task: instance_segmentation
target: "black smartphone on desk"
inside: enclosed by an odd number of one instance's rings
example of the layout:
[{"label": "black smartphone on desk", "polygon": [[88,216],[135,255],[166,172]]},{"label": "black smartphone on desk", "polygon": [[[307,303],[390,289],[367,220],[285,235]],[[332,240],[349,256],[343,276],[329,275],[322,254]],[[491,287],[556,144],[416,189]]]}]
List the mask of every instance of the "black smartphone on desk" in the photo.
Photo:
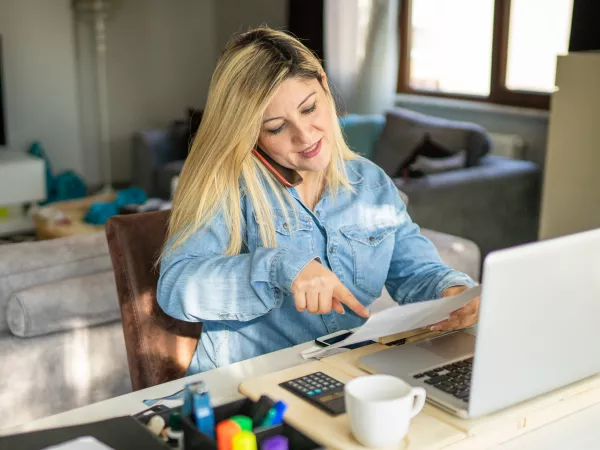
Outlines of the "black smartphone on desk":
[{"label": "black smartphone on desk", "polygon": [[[322,347],[326,347],[340,342],[353,334],[352,331],[345,330],[341,330],[341,331],[317,338],[315,341],[316,344]],[[373,344],[375,343],[375,341],[370,340],[361,342],[348,345],[343,347],[349,349],[354,349]]]}]

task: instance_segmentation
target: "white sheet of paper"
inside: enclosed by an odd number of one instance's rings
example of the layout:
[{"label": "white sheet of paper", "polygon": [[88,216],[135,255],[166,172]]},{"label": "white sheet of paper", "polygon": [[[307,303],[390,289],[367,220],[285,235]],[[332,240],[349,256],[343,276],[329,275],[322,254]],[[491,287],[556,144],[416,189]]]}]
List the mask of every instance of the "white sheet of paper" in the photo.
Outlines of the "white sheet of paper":
[{"label": "white sheet of paper", "polygon": [[337,348],[352,344],[369,340],[375,340],[381,337],[412,330],[434,324],[440,321],[447,319],[452,312],[464,306],[474,298],[481,294],[481,284],[454,296],[403,305],[391,304],[385,300],[385,304],[377,304],[379,300],[372,304],[370,318],[350,336],[342,341],[325,348],[312,349],[302,352],[304,359],[321,358],[323,353],[330,352]]},{"label": "white sheet of paper", "polygon": [[301,356],[306,360],[313,359],[320,359],[342,353],[350,350],[350,349],[335,347],[334,348],[317,346],[316,345],[312,347],[301,352]]},{"label": "white sheet of paper", "polygon": [[76,439],[65,442],[64,443],[48,447],[43,450],[114,450],[111,448],[104,444],[93,437],[89,436],[85,436]]}]

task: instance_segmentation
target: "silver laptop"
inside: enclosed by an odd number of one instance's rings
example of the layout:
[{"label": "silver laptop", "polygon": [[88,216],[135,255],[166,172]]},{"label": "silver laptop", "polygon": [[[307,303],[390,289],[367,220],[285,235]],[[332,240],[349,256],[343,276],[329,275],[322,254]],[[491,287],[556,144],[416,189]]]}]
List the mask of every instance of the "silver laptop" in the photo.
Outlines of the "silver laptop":
[{"label": "silver laptop", "polygon": [[480,312],[476,336],[463,331],[451,333],[419,343],[406,344],[360,358],[359,365],[368,372],[389,374],[402,378],[410,384],[425,387],[429,402],[463,418],[473,418],[493,412],[600,372],[600,229],[515,247],[490,253],[484,263]]}]

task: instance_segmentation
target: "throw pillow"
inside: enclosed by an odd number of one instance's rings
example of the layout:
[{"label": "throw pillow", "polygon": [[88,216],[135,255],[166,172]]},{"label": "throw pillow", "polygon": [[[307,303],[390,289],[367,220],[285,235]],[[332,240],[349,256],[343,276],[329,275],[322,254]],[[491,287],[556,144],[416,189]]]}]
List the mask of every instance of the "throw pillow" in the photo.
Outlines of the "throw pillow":
[{"label": "throw pillow", "polygon": [[477,124],[444,119],[419,113],[402,108],[394,108],[387,113],[385,126],[377,143],[373,159],[389,176],[394,177],[409,172],[410,167],[420,155],[434,159],[447,158],[461,151],[466,153],[464,168],[476,165],[481,157],[488,153],[491,147],[491,141],[485,129]]}]

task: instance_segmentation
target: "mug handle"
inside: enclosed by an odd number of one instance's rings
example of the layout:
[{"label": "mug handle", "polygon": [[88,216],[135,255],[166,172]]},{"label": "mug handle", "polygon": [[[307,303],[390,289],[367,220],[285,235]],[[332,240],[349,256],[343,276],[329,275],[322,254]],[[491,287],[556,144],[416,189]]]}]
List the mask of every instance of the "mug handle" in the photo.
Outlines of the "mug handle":
[{"label": "mug handle", "polygon": [[425,405],[426,393],[425,389],[421,387],[414,387],[411,389],[411,393],[414,397],[414,404],[412,409],[410,413],[410,418],[412,418],[419,414]]}]

